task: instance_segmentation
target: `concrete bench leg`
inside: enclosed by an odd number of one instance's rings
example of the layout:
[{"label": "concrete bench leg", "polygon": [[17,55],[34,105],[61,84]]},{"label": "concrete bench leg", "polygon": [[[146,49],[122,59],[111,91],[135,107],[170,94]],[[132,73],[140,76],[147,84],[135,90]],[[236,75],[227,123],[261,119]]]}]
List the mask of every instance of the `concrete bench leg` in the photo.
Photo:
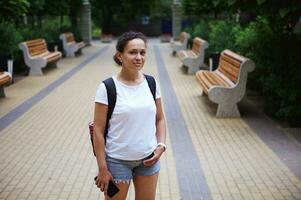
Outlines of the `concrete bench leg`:
[{"label": "concrete bench leg", "polygon": [[52,63],[48,63],[48,67],[49,66],[53,68],[57,68],[58,66],[57,67],[57,62],[50,62]]},{"label": "concrete bench leg", "polygon": [[2,86],[0,86],[0,98],[4,98],[5,96],[4,87]]},{"label": "concrete bench leg", "polygon": [[43,75],[43,73],[41,67],[30,67],[30,70],[29,75],[32,76],[33,75],[34,76],[39,75]]},{"label": "concrete bench leg", "polygon": [[68,57],[72,58],[75,57],[75,52],[68,52],[67,54],[67,58]]},{"label": "concrete bench leg", "polygon": [[238,109],[237,104],[218,104],[218,106],[216,116],[222,118],[229,118],[230,116],[230,118],[234,117],[232,118],[240,117],[240,113]]},{"label": "concrete bench leg", "polygon": [[187,73],[190,74],[195,74],[198,70],[199,72],[199,67],[198,66],[195,66],[191,67],[187,67],[188,69]]}]

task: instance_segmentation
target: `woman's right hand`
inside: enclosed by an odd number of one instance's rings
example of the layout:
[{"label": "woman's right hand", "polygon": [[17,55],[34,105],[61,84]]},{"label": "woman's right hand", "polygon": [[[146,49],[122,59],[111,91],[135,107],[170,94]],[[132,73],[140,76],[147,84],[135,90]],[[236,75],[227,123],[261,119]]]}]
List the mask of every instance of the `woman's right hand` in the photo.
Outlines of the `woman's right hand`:
[{"label": "woman's right hand", "polygon": [[99,171],[97,178],[96,176],[95,184],[96,184],[98,188],[100,188],[101,191],[106,193],[108,188],[109,181],[113,179],[113,177],[111,173],[110,173],[108,169],[102,169],[100,170]]}]

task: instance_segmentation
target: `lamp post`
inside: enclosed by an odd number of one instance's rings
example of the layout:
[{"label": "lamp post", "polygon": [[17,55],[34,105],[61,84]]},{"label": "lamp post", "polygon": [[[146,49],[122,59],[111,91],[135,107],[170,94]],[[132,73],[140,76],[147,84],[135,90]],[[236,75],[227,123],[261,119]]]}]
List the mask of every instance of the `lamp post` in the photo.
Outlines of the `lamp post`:
[{"label": "lamp post", "polygon": [[178,0],[174,0],[172,6],[172,32],[174,40],[177,40],[180,34],[181,30],[181,18],[180,1]]},{"label": "lamp post", "polygon": [[91,44],[91,5],[89,1],[90,0],[83,0],[83,2],[81,12],[81,31],[83,39],[83,40],[87,46],[90,46]]}]

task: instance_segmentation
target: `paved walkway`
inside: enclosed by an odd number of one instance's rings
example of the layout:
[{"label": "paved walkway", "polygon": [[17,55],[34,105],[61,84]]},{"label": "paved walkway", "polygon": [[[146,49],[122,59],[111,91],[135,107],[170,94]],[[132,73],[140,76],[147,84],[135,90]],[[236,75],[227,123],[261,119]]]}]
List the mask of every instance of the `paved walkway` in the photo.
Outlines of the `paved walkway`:
[{"label": "paved walkway", "polygon": [[[200,95],[200,89],[193,77],[184,73],[177,58],[172,57],[169,44],[161,44],[157,39],[151,39],[148,46],[148,56],[144,72],[155,76],[160,83],[168,127],[167,150],[161,160],[161,171],[156,199],[166,200],[237,199],[301,199],[301,145],[295,140],[281,133],[272,122],[256,111],[248,101],[243,101],[240,106],[244,117],[240,119],[215,119],[216,106]],[[83,55],[72,59],[62,59],[58,64],[58,69],[47,69],[42,77],[27,77],[6,88],[7,99],[0,99],[0,199],[26,199],[31,200],[62,199],[103,199],[102,195],[95,186],[93,181],[97,168],[89,140],[87,123],[93,118],[94,95],[101,80],[118,72],[120,68],[116,66],[111,58],[115,49],[114,44],[102,44],[94,41],[93,46],[83,49]],[[134,192],[131,186],[128,199],[134,199]]]}]

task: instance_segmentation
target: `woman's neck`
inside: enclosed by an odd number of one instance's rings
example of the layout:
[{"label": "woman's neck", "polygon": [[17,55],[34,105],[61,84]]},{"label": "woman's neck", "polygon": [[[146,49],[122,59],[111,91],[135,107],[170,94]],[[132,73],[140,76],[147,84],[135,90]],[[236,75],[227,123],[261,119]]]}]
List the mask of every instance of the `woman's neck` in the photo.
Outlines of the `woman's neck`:
[{"label": "woman's neck", "polygon": [[143,74],[140,72],[130,72],[123,69],[122,69],[117,76],[117,79],[122,82],[126,84],[132,85],[136,85],[142,82],[143,80]]}]

